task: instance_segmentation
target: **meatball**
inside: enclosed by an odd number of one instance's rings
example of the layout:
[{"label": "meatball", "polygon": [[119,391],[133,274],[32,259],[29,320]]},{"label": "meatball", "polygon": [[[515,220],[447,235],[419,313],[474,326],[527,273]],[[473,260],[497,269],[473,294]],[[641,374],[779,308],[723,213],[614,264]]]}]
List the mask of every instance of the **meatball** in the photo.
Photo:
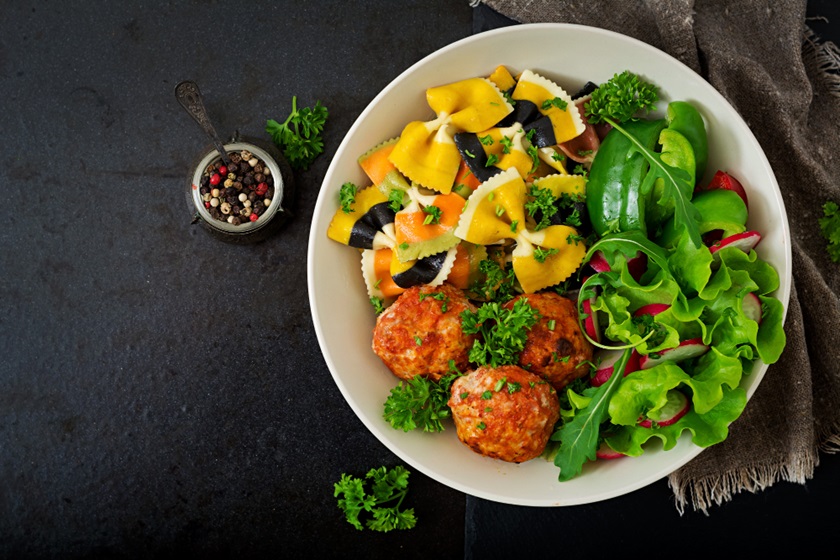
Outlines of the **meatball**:
[{"label": "meatball", "polygon": [[474,451],[486,456],[510,462],[519,463],[535,458],[543,452],[560,414],[560,407],[556,392],[550,384],[536,375],[515,365],[493,368],[485,366],[458,378],[452,383],[449,404],[459,439]]},{"label": "meatball", "polygon": [[462,331],[460,314],[467,309],[473,312],[477,309],[459,289],[445,283],[436,287],[426,285],[409,288],[377,318],[372,345],[373,350],[393,373],[402,380],[409,380],[418,375],[426,376],[436,382],[450,371],[450,359],[461,372],[469,368],[469,354],[475,340],[475,335],[467,335]]},{"label": "meatball", "polygon": [[524,348],[519,357],[519,365],[546,379],[559,391],[574,380],[588,374],[590,370],[588,363],[593,359],[593,347],[581,332],[576,305],[569,299],[552,292],[530,294],[523,294],[506,303],[505,307],[512,308],[516,299],[525,298],[530,306],[539,311],[541,318],[529,331]]}]

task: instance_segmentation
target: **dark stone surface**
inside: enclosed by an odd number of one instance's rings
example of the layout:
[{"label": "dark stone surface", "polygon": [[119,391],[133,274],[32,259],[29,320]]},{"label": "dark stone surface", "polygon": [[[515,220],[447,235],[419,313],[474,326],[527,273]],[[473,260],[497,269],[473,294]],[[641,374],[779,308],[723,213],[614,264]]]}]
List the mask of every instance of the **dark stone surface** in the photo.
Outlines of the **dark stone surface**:
[{"label": "dark stone surface", "polygon": [[[364,427],[344,401],[322,359],[309,314],[305,264],[310,218],[324,173],[342,137],[370,100],[404,69],[431,52],[471,33],[472,11],[466,2],[428,1],[382,2],[15,2],[3,3],[0,21],[0,185],[6,202],[0,233],[0,556],[11,558],[286,556],[290,557],[459,557],[463,550],[464,495],[412,472],[410,501],[420,520],[414,531],[385,534],[357,531],[344,521],[332,494],[342,471],[360,476],[374,466],[400,464]],[[306,106],[319,100],[329,108],[325,152],[309,170],[296,173],[295,217],[263,243],[243,246],[220,242],[195,224],[184,196],[192,166],[211,144],[174,99],[174,85],[184,79],[196,80],[222,137],[239,133],[264,138],[265,119],[286,117],[294,94]]]},{"label": "dark stone surface", "polygon": [[[710,540],[721,553],[792,551],[832,536],[840,456],[825,456],[813,480],[804,486],[781,483],[757,495],[745,494],[707,516],[691,512],[679,518],[665,481],[605,503],[557,509],[521,508],[468,498],[418,473],[412,473],[410,501],[420,520],[413,531],[384,534],[354,531],[337,510],[331,488],[343,472],[360,476],[374,466],[400,464],[353,415],[328,373],[312,329],[306,289],[305,256],[310,216],[331,155],[366,104],[403,69],[440,47],[474,32],[510,23],[461,1],[281,2],[222,3],[210,2],[3,2],[0,23],[0,188],[6,201],[0,239],[0,558],[162,558],[166,557],[425,558],[493,557],[524,552],[553,554],[652,550],[681,550]],[[220,242],[196,224],[183,196],[191,167],[210,144],[173,98],[174,85],[185,78],[197,81],[221,135],[263,136],[264,119],[285,117],[295,94],[304,105],[320,100],[330,109],[325,152],[309,170],[295,172],[294,217],[266,241],[246,246]],[[830,15],[833,4],[815,1],[813,15]],[[837,27],[816,19],[812,26],[823,35]]]}]

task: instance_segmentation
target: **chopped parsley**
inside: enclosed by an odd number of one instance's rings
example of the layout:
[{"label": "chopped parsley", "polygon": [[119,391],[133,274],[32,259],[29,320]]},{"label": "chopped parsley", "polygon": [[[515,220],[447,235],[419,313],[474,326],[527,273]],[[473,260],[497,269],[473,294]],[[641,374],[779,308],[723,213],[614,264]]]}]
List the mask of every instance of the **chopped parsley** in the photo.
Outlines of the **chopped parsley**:
[{"label": "chopped parsley", "polygon": [[442,214],[440,208],[434,205],[430,205],[423,208],[423,212],[427,214],[423,222],[424,225],[439,224]]},{"label": "chopped parsley", "polygon": [[539,263],[544,263],[547,258],[559,252],[559,249],[555,248],[551,248],[545,249],[541,247],[537,246],[534,250],[533,254],[535,260]]},{"label": "chopped parsley", "polygon": [[351,182],[346,182],[340,187],[339,194],[339,200],[343,213],[351,213],[355,211],[352,206],[355,202],[355,196],[358,191],[358,187]]},{"label": "chopped parsley", "polygon": [[540,107],[544,110],[547,110],[553,107],[555,107],[563,111],[567,110],[568,103],[564,100],[559,97],[555,97],[552,99],[543,101]]}]

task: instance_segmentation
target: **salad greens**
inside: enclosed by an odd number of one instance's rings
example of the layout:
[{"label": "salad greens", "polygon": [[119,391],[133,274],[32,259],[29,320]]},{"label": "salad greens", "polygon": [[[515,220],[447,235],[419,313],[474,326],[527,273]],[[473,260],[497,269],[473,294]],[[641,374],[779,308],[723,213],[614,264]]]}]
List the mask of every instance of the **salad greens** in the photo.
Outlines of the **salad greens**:
[{"label": "salad greens", "polygon": [[[588,251],[586,262],[598,251],[609,265],[609,270],[596,272],[582,284],[578,302],[591,301],[591,313],[600,313],[606,345],[590,339],[599,348],[625,349],[609,380],[599,387],[567,391],[561,424],[551,438],[561,443],[554,456],[561,482],[579,474],[587,460],[593,460],[601,443],[622,454],[637,457],[651,438],[661,439],[665,451],[674,447],[683,431],[689,431],[696,446],[707,447],[726,439],[729,424],[739,417],[748,399],[740,384],[757,357],[769,365],[778,360],[786,341],[782,325],[783,304],[770,295],[779,287],[778,273],[752,250],[729,245],[712,252],[700,236],[718,230],[726,234],[745,231],[746,209],[735,194],[727,191],[702,192],[696,206],[692,200],[696,180],[701,179],[706,157],[705,131],[698,131],[696,110],[681,101],[669,104],[669,121],[632,121],[636,113],[655,104],[655,89],[624,72],[594,92],[588,109],[593,119],[610,123],[613,127],[593,161],[586,195],[591,220],[602,236]],[[692,403],[689,412],[667,426],[639,420],[658,418],[672,390],[680,390]],[[701,355],[670,359],[668,351],[693,338],[704,351]],[[652,359],[653,366],[625,372],[632,351]],[[647,259],[647,270],[640,276],[633,276],[627,263],[641,254]],[[660,310],[654,315],[639,315],[654,303]],[[656,133],[660,151],[649,141]],[[629,193],[628,183],[638,188]]]}]

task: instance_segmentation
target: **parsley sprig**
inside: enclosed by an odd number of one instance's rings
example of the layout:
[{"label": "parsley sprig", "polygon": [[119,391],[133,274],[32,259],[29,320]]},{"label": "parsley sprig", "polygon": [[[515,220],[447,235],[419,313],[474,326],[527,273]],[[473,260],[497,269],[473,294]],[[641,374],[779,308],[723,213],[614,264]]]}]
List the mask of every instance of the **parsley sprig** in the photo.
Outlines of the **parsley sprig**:
[{"label": "parsley sprig", "polygon": [[450,361],[450,369],[451,373],[443,377],[437,383],[423,376],[416,376],[408,381],[400,381],[396,387],[392,388],[385,402],[383,416],[394,429],[400,429],[406,432],[420,428],[425,432],[440,432],[444,430],[442,421],[452,416],[448,403],[452,381],[462,374],[455,368],[454,362]]},{"label": "parsley sprig", "polygon": [[642,80],[636,75],[626,70],[620,74],[616,74],[607,82],[601,85],[591,94],[591,98],[585,105],[586,113],[588,121],[593,124],[612,121],[622,123],[632,119],[642,112],[655,110],[655,104],[658,99],[658,92],[657,87]]},{"label": "parsley sprig", "polygon": [[321,136],[328,114],[328,109],[317,100],[314,107],[297,108],[296,95],[292,100],[292,111],[282,124],[272,119],[266,121],[266,132],[270,134],[275,144],[280,147],[291,166],[297,169],[307,169],[314,159],[323,152],[323,140]]},{"label": "parsley sprig", "polygon": [[840,207],[832,201],[827,201],[823,206],[823,216],[818,221],[821,233],[828,243],[826,249],[833,262],[840,263]]},{"label": "parsley sprig", "polygon": [[372,482],[370,494],[365,489],[365,480],[343,473],[339,482],[334,484],[334,497],[338,498],[338,506],[345,514],[346,520],[358,530],[364,530],[360,516],[364,513],[370,514],[371,518],[366,519],[365,524],[372,531],[387,532],[396,529],[411,529],[417,524],[413,508],[402,510],[401,506],[407,494],[410,471],[399,465],[390,470],[383,466],[377,469],[371,469],[364,478]]},{"label": "parsley sprig", "polygon": [[463,332],[467,334],[480,334],[479,338],[475,341],[469,357],[470,362],[495,367],[517,363],[519,355],[524,348],[529,330],[541,317],[540,313],[529,305],[526,299],[517,299],[511,309],[505,308],[498,302],[486,302],[474,312],[465,309],[461,314]]}]

